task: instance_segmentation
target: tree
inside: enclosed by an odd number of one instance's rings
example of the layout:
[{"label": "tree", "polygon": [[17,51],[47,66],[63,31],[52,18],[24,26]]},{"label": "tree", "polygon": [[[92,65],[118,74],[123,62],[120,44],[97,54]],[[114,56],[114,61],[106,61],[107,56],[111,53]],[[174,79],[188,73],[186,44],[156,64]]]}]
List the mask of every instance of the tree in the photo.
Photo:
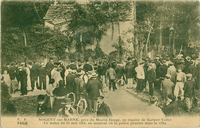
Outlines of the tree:
[{"label": "tree", "polygon": [[122,57],[124,53],[123,52],[122,44],[123,44],[121,37],[120,26],[120,21],[123,22],[129,19],[126,18],[130,17],[131,11],[131,6],[132,8],[131,2],[126,2],[116,1],[114,2],[110,2],[109,5],[109,15],[110,21],[112,24],[112,37],[113,39],[114,27],[114,23],[117,23],[118,29],[118,46],[116,45],[113,46],[116,47],[118,52],[120,61],[122,61]]}]

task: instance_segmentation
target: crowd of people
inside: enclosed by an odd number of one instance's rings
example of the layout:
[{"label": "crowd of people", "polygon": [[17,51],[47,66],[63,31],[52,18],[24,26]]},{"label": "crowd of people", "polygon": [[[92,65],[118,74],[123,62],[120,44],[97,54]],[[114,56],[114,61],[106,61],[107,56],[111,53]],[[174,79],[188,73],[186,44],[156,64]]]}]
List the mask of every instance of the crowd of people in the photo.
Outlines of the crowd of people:
[{"label": "crowd of people", "polygon": [[[51,57],[46,64],[42,63],[32,62],[25,63],[23,62],[17,65],[13,63],[2,68],[3,73],[2,75],[3,81],[7,86],[10,94],[20,90],[21,95],[27,95],[27,93],[36,90],[34,89],[46,90],[50,97],[51,111],[52,113],[61,115],[64,110],[60,110],[60,106],[64,101],[69,108],[69,100],[57,100],[72,92],[75,94],[76,99],[75,105],[83,95],[87,101],[89,111],[97,113],[98,115],[102,115],[102,112],[97,112],[99,107],[98,103],[102,103],[103,96],[100,95],[100,91],[103,86],[108,86],[110,91],[114,91],[118,90],[116,83],[117,80],[121,80],[120,86],[121,84],[125,89],[133,88],[136,83],[135,91],[139,94],[145,90],[148,85],[149,89],[149,94],[150,98],[155,98],[154,94],[155,90],[159,90],[162,97],[163,110],[167,116],[177,114],[178,100],[186,102],[187,111],[190,111],[193,105],[195,100],[198,100],[200,85],[200,61],[197,57],[191,56],[183,57],[181,54],[173,58],[167,56],[163,57],[158,56],[154,59],[148,58],[142,59],[139,61],[132,57],[128,57],[127,62],[111,61],[109,62],[105,60],[97,64],[90,64],[86,59],[85,63],[76,63],[72,61],[67,66],[63,61],[55,62]],[[103,104],[106,108],[107,112],[103,112],[105,116],[112,116],[111,112],[108,106]],[[72,111],[71,109],[65,109],[68,111]],[[125,81],[125,85],[123,81]]]},{"label": "crowd of people", "polygon": [[[127,79],[127,85],[132,84],[135,80],[137,83],[135,89],[139,95],[141,92],[146,91],[146,87],[148,84],[150,98],[156,99],[154,94],[155,90],[159,93],[160,98],[159,100],[159,104],[166,116],[179,116],[179,110],[180,106],[187,109],[185,110],[189,113],[194,105],[196,105],[199,99],[200,79],[200,59],[193,55],[184,57],[181,53],[175,57],[171,58],[167,56],[164,57],[156,56],[155,60],[151,60],[150,58],[146,58],[138,62],[138,66],[136,62],[135,64],[135,59],[129,59],[129,60],[125,67],[125,71]],[[133,75],[130,78],[128,77],[129,73]]]}]

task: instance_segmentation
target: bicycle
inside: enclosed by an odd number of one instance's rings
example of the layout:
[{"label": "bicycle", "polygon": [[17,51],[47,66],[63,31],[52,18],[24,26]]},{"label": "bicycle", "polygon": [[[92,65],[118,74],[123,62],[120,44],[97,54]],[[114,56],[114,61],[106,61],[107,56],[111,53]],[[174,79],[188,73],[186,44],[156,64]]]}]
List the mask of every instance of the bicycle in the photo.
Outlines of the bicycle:
[{"label": "bicycle", "polygon": [[[84,99],[82,95],[83,95],[82,93],[80,99],[77,104],[77,106],[75,103],[76,99],[75,101],[76,97],[75,94],[72,92],[70,92],[70,93],[64,96],[57,98],[59,97],[54,97],[58,99],[65,100],[66,98],[70,98],[71,100],[71,106],[75,109],[76,107],[76,112],[77,116],[81,117],[82,116],[85,114],[87,107],[87,102],[85,98]],[[60,108],[62,108],[61,106]]]},{"label": "bicycle", "polygon": [[85,98],[83,98],[83,94],[85,93],[81,93],[80,98],[80,99],[77,104],[76,107],[77,105],[77,115],[80,117],[84,115],[86,111],[87,107],[87,102]]}]

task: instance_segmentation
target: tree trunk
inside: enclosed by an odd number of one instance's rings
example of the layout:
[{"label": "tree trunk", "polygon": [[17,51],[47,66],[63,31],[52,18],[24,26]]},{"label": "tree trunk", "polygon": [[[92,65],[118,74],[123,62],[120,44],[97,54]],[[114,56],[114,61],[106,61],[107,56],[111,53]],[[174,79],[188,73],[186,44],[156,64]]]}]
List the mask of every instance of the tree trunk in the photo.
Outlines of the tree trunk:
[{"label": "tree trunk", "polygon": [[176,31],[174,31],[173,40],[173,55],[175,55],[175,37]]},{"label": "tree trunk", "polygon": [[120,31],[120,24],[118,19],[118,37],[119,49],[118,48],[119,52],[119,57],[121,63],[122,60],[122,55],[123,57],[122,48],[122,43]]},{"label": "tree trunk", "polygon": [[113,40],[114,34],[114,24],[111,18],[112,27],[112,31],[111,40]]},{"label": "tree trunk", "polygon": [[146,44],[146,55],[148,52],[148,47],[150,47],[149,43],[151,31],[152,29],[153,24],[150,28],[147,39]]},{"label": "tree trunk", "polygon": [[137,60],[141,61],[142,59],[143,54],[143,50],[144,46],[143,48],[143,42],[139,42],[141,43],[139,50],[140,49],[139,55],[139,59]]},{"label": "tree trunk", "polygon": [[139,52],[138,47],[138,41],[136,37],[135,36],[135,32],[136,18],[136,1],[133,1],[132,5],[132,9],[133,23],[133,38],[132,39],[133,43],[132,41],[134,48],[134,55],[138,60],[138,50]]},{"label": "tree trunk", "polygon": [[26,35],[24,31],[23,30],[24,41],[26,47],[27,45]]},{"label": "tree trunk", "polygon": [[138,61],[140,57],[139,52],[139,48],[138,44],[139,46],[138,40],[139,39],[135,38],[135,51],[134,49],[135,53],[135,56]]},{"label": "tree trunk", "polygon": [[160,36],[159,41],[160,43],[159,44],[158,53],[161,54],[160,48],[161,50],[162,47],[162,32],[163,34],[162,26],[162,22],[160,20]]}]

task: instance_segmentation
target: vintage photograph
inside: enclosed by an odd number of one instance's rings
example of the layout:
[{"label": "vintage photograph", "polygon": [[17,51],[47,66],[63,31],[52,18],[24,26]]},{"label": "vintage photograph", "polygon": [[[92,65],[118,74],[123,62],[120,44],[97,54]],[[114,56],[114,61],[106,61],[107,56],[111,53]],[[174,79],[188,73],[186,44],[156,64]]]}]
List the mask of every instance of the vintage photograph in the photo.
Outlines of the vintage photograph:
[{"label": "vintage photograph", "polygon": [[73,0],[3,0],[1,3],[1,127],[53,127],[66,126],[103,127],[156,127],[160,126],[164,127],[180,127],[187,126],[200,127],[200,85],[200,1],[196,0],[191,1],[181,0],[162,1],[156,0]]}]

